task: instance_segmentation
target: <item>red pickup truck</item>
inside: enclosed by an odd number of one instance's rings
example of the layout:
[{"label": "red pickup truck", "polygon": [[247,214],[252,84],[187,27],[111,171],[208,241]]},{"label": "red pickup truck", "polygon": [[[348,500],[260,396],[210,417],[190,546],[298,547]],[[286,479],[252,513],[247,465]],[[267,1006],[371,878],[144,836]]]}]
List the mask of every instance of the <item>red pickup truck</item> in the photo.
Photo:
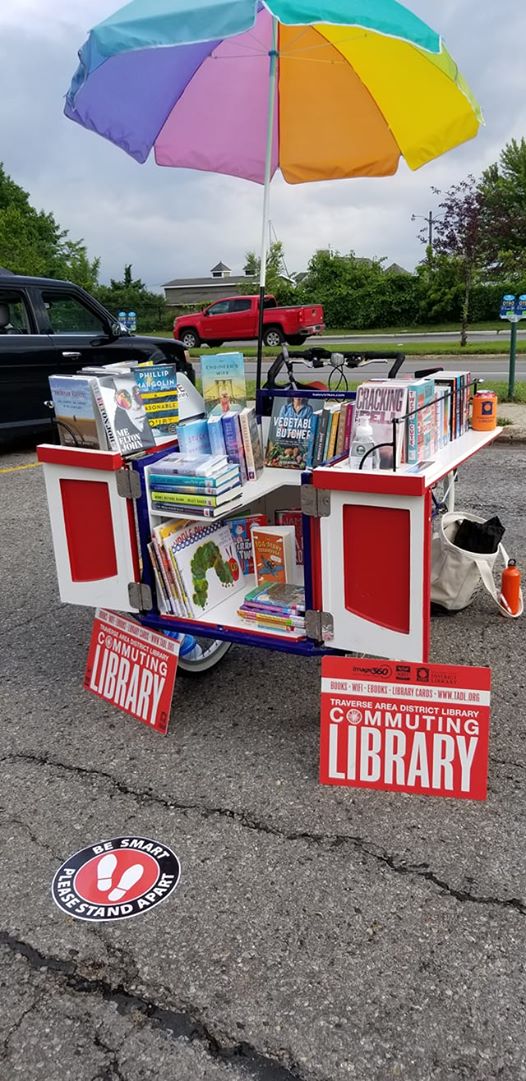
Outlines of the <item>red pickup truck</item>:
[{"label": "red pickup truck", "polygon": [[[225,341],[248,340],[258,339],[259,296],[238,296],[219,300],[199,312],[177,317],[174,322],[173,330],[174,338],[182,342],[188,350],[202,345],[219,346]],[[273,348],[279,347],[284,340],[293,345],[301,345],[307,337],[325,331],[323,308],[320,304],[278,307],[275,297],[267,295],[264,304],[264,329],[263,340],[265,345]]]}]

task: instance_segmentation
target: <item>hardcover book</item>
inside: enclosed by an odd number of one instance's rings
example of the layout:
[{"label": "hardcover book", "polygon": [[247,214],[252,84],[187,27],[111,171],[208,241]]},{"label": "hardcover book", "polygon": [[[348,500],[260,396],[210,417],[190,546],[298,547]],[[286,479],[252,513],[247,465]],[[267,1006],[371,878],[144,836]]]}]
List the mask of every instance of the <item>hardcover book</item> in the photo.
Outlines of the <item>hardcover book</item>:
[{"label": "hardcover book", "polygon": [[222,416],[219,414],[208,417],[208,431],[211,450],[212,454],[226,455],[226,451],[222,423]]},{"label": "hardcover book", "polygon": [[238,557],[244,574],[251,575],[254,573],[254,567],[251,530],[253,526],[263,526],[268,524],[268,517],[264,514],[256,514],[243,517],[229,519],[228,524],[235,542]]},{"label": "hardcover book", "polygon": [[111,374],[98,376],[94,381],[93,388],[96,401],[101,413],[110,449],[117,450],[123,455],[154,448],[156,444],[133,372],[127,372],[114,370]]},{"label": "hardcover book", "polygon": [[198,419],[181,422],[178,426],[177,436],[181,453],[190,457],[210,454],[210,443],[206,418]]},{"label": "hardcover book", "polygon": [[[407,383],[394,380],[378,380],[360,384],[357,389],[353,421],[353,431],[357,429],[361,418],[366,415],[369,419],[373,432],[374,443],[379,447],[379,469],[393,469],[394,464],[393,443],[393,420],[405,417],[407,410],[408,390]],[[396,425],[396,466],[400,465],[404,460],[405,442],[405,421]]]},{"label": "hardcover book", "polygon": [[257,585],[263,585],[269,583],[285,583],[290,582],[294,579],[295,559],[295,531],[293,526],[269,526],[267,527],[252,527],[252,534],[254,570]]},{"label": "hardcover book", "polygon": [[224,473],[231,468],[225,455],[216,456],[209,453],[189,456],[182,453],[174,452],[155,462],[154,469],[155,474],[164,474],[190,478],[193,483],[208,482]]},{"label": "hardcover book", "polygon": [[265,464],[271,467],[295,469],[309,468],[313,462],[313,453],[318,417],[314,410],[312,398],[291,396],[286,398],[278,397],[274,398],[265,458]]},{"label": "hardcover book", "polygon": [[106,438],[101,416],[95,401],[93,390],[93,379],[89,377],[51,375],[48,380],[52,396],[60,441],[64,446],[79,446],[91,449],[106,449]]},{"label": "hardcover book", "polygon": [[172,434],[176,431],[179,418],[178,405],[177,372],[174,364],[162,365],[144,364],[132,369],[145,409],[147,418],[151,428],[162,434]]},{"label": "hardcover book", "polygon": [[247,470],[247,479],[252,480],[257,479],[262,473],[264,466],[264,459],[260,433],[261,430],[256,418],[255,410],[249,407],[245,407],[239,414],[240,425]]},{"label": "hardcover book", "polygon": [[246,406],[246,385],[244,359],[242,353],[229,353],[225,354],[205,354],[201,356],[201,373],[203,396],[205,403],[206,412],[210,416],[231,411],[238,412]]},{"label": "hardcover book", "polygon": [[277,510],[275,513],[275,520],[277,525],[282,526],[293,526],[295,531],[295,541],[296,563],[299,566],[303,566],[304,561],[303,550],[303,517],[301,509],[292,509],[288,510]]},{"label": "hardcover book", "polygon": [[223,432],[228,461],[239,466],[241,481],[244,485],[248,478],[241,428],[239,413],[233,411],[229,411],[223,414],[222,419]]},{"label": "hardcover book", "polygon": [[230,594],[243,589],[244,577],[237,556],[235,545],[228,525],[216,523],[205,525],[192,523],[180,532],[169,537],[165,542],[172,562],[177,571],[184,592],[186,603],[190,610],[192,618],[198,618],[218,605]]}]

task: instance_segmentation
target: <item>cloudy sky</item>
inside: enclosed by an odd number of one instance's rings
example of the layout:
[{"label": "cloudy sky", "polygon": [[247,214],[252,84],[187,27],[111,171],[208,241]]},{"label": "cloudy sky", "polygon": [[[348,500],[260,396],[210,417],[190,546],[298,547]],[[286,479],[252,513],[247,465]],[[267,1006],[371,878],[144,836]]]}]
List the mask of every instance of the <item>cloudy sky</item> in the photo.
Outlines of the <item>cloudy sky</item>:
[{"label": "cloudy sky", "polygon": [[[132,262],[135,270],[153,289],[172,277],[204,275],[221,258],[236,272],[241,271],[246,250],[259,246],[262,195],[260,187],[237,179],[154,167],[152,161],[141,167],[121,151],[62,117],[63,97],[76,66],[76,53],[91,27],[119,7],[119,0],[0,0],[0,157],[8,173],[29,192],[34,205],[52,211],[74,239],[84,238],[91,256],[102,256],[101,279],[121,275],[123,264]],[[365,256],[384,256],[411,269],[423,255],[410,214],[425,214],[436,205],[430,188],[445,188],[470,172],[477,174],[492,161],[509,138],[526,136],[526,7],[523,0],[440,0],[408,0],[407,6],[442,33],[448,47],[484,109],[486,124],[478,138],[413,174],[402,164],[396,178],[342,181],[289,187],[277,176],[273,186],[271,218],[277,235],[284,243],[289,271],[303,270],[314,249],[327,246]]]}]

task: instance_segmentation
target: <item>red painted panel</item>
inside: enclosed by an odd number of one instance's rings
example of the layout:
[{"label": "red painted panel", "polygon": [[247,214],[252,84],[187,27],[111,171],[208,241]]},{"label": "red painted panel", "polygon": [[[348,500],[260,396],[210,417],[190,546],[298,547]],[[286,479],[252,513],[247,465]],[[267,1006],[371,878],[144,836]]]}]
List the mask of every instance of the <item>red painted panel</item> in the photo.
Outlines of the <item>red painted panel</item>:
[{"label": "red painted panel", "polygon": [[350,612],[377,625],[402,633],[410,633],[410,510],[385,507],[373,507],[365,505],[350,505],[343,508],[345,606]]},{"label": "red painted panel", "polygon": [[83,448],[75,448],[56,445],[41,444],[37,448],[37,457],[39,462],[79,468],[93,469],[107,471],[115,471],[121,468],[124,463],[120,454],[116,452],[91,450]]},{"label": "red painted panel", "polygon": [[108,485],[105,481],[89,481],[73,479],[60,479],[60,486],[72,582],[100,581],[117,575],[117,562]]}]

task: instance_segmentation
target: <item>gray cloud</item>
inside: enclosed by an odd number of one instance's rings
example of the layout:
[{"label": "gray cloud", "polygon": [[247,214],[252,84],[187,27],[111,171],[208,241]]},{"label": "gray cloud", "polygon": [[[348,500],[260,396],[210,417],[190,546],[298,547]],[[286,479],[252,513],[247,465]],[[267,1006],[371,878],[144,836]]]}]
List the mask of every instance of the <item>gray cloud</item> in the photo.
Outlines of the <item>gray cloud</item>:
[{"label": "gray cloud", "polygon": [[[0,97],[0,156],[8,172],[30,192],[33,203],[53,211],[74,238],[84,237],[91,255],[102,255],[102,278],[119,275],[125,262],[132,262],[136,271],[153,287],[172,277],[205,273],[220,258],[239,270],[247,249],[259,247],[262,193],[260,187],[232,178],[157,168],[152,161],[141,167],[114,147],[66,120],[62,114],[63,98],[76,64],[76,53],[91,26],[119,5],[109,0],[55,0],[52,13],[35,0],[4,0],[0,14],[0,68],[3,91]],[[445,188],[469,172],[478,173],[497,156],[505,141],[526,134],[526,80],[522,46],[526,35],[526,10],[517,0],[502,0],[499,5],[480,4],[480,0],[441,0],[412,0],[408,6],[443,33],[447,45],[483,107],[487,123],[477,139],[413,174],[403,164],[395,178],[347,181],[290,187],[276,177],[272,198],[272,218],[277,234],[284,241],[289,269],[302,270],[314,248],[329,244],[341,250],[353,249],[360,255],[387,257],[409,267],[423,256],[410,213],[426,213],[434,204],[431,187]]]}]

